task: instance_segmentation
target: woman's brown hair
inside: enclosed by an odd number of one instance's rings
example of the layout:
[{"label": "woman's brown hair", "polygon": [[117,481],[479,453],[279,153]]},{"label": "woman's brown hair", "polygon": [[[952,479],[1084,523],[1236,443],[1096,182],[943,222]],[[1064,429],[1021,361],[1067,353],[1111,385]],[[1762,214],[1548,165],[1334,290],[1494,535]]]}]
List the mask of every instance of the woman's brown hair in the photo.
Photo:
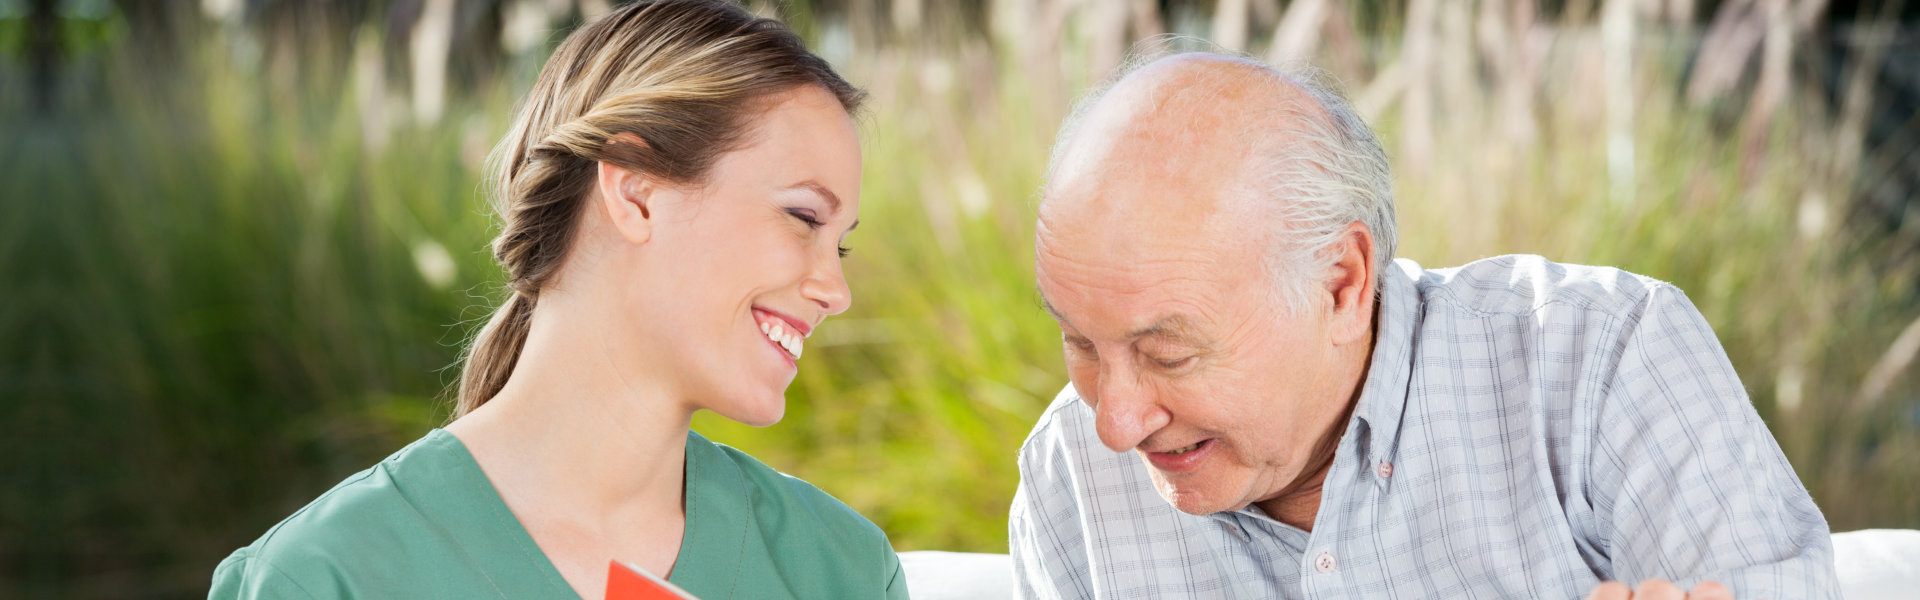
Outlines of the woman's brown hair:
[{"label": "woman's brown hair", "polygon": [[[518,112],[512,129],[493,153],[493,208],[502,220],[502,231],[492,244],[495,257],[507,271],[511,295],[475,337],[466,356],[453,417],[471,412],[499,393],[512,373],[526,340],[540,291],[554,278],[572,243],[582,205],[603,162],[673,183],[698,185],[719,156],[738,147],[747,135],[751,118],[769,96],[801,86],[817,85],[833,93],[851,114],[865,95],[835,73],[825,61],[808,51],[797,36],[777,21],[756,16],[735,5],[715,0],[642,0],[616,10],[574,31],[555,49]],[[646,144],[611,144],[610,139],[619,134],[633,134]]]}]

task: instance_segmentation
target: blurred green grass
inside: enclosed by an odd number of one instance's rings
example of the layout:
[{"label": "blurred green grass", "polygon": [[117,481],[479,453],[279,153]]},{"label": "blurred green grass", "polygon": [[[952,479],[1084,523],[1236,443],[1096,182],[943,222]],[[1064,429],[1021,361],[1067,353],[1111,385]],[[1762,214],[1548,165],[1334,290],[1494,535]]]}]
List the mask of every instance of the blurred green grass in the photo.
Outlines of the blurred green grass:
[{"label": "blurred green grass", "polygon": [[[355,68],[384,54],[380,37],[363,31],[347,42],[311,39],[283,49],[207,25],[163,65],[108,26],[93,49],[71,57],[76,73],[52,117],[30,112],[20,64],[6,65],[0,122],[10,139],[0,171],[8,218],[0,221],[0,264],[27,282],[0,309],[2,371],[0,413],[17,433],[0,437],[11,486],[0,492],[0,588],[26,597],[191,596],[200,593],[215,562],[334,483],[444,422],[458,349],[503,294],[485,248],[492,228],[481,197],[480,160],[499,135],[539,56],[519,57],[501,77],[474,85],[433,122],[413,122]],[[1635,73],[1634,180],[1624,197],[1609,178],[1606,119],[1595,117],[1596,83],[1581,75],[1595,48],[1570,39],[1549,58],[1561,74],[1540,84],[1532,137],[1496,135],[1514,117],[1495,100],[1499,81],[1469,85],[1430,125],[1437,150],[1419,168],[1396,164],[1403,255],[1437,267],[1500,253],[1533,252],[1564,261],[1615,265],[1680,284],[1716,327],[1755,400],[1835,528],[1920,527],[1920,410],[1911,369],[1889,348],[1919,313],[1911,252],[1844,219],[1854,166],[1835,159],[1846,140],[1827,110],[1799,97],[1757,138],[1717,123],[1715,108],[1680,101],[1681,71],[1654,39]],[[1056,123],[1089,74],[1022,62],[1014,53],[929,44],[845,57],[840,67],[876,98],[861,124],[865,143],[862,228],[849,241],[853,309],[822,327],[790,392],[787,420],[758,430],[702,414],[694,428],[825,488],[882,525],[898,548],[1004,552],[1006,507],[1016,482],[1015,452],[1033,420],[1064,382],[1055,327],[1038,305],[1031,274],[1032,208]],[[1402,164],[1409,124],[1390,104],[1373,121]],[[1863,394],[1863,382],[1878,363],[1895,367],[1887,393]],[[310,58],[300,69],[275,65],[289,51]],[[1356,96],[1373,83],[1354,73],[1345,83]]]}]

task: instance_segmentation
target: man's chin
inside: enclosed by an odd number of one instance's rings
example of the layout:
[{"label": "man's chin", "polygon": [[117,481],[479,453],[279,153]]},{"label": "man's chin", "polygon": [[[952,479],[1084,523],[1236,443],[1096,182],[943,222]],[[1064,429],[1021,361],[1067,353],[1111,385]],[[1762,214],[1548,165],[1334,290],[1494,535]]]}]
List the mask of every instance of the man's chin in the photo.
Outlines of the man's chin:
[{"label": "man's chin", "polygon": [[1178,511],[1198,516],[1202,516],[1242,508],[1229,501],[1222,500],[1219,495],[1168,483],[1162,479],[1157,487],[1158,494]]}]

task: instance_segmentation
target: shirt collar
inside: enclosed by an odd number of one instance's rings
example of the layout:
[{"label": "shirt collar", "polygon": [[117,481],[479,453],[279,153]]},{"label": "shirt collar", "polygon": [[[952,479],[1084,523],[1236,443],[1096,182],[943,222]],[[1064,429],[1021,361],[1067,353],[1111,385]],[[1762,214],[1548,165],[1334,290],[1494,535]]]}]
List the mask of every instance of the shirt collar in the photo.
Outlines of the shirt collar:
[{"label": "shirt collar", "polygon": [[436,529],[458,546],[472,566],[483,573],[504,598],[536,597],[559,598],[578,597],[507,505],[462,441],[444,429],[433,429],[426,436],[382,463],[391,473],[396,491],[416,507],[421,517],[434,523]]},{"label": "shirt collar", "polygon": [[[1417,279],[1423,270],[1416,262],[1397,258],[1381,276],[1375,337],[1371,360],[1354,414],[1356,421],[1366,425],[1366,468],[1374,469],[1392,459],[1407,401],[1412,368],[1413,334],[1421,315]],[[1376,484],[1384,485],[1384,478],[1374,477]]]},{"label": "shirt collar", "polygon": [[[689,431],[686,446],[685,475],[685,526],[682,545],[668,579],[671,583],[706,597],[732,597],[737,589],[737,574],[741,572],[749,532],[757,531],[748,481],[740,466],[732,461],[719,446],[697,433]],[[731,590],[723,596],[713,590]]]}]

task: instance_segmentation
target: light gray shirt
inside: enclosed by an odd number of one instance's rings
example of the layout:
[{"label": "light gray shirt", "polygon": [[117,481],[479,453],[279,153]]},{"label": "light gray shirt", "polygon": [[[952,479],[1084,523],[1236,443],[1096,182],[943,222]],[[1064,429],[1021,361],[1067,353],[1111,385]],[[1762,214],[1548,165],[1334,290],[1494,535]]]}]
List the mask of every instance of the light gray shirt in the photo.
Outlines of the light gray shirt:
[{"label": "light gray shirt", "polygon": [[1388,270],[1381,285],[1376,344],[1366,382],[1323,486],[1322,502],[1311,532],[1279,523],[1254,506],[1200,517],[1179,512],[1158,495],[1138,454],[1107,450],[1097,438],[1092,412],[1069,385],[1042,416],[1019,454],[1021,481],[1010,514],[1011,553],[1022,598],[1582,598],[1599,582],[1666,578],[1688,588],[1702,579],[1723,582],[1740,598],[1838,598],[1827,524],[1756,412],[1708,324],[1681,292],[1670,285],[1614,269],[1557,264],[1533,256],[1507,256],[1431,271],[1403,258]]}]

